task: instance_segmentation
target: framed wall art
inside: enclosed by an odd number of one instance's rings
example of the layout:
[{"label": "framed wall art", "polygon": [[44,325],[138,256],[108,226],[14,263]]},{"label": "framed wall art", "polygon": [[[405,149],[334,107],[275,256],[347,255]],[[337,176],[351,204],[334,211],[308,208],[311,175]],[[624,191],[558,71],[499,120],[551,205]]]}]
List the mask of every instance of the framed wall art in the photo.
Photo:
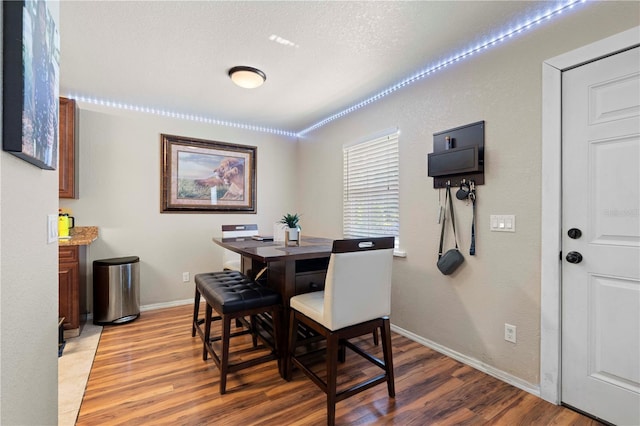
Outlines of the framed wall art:
[{"label": "framed wall art", "polygon": [[256,213],[256,147],[170,135],[161,134],[161,213],[226,213]]},{"label": "framed wall art", "polygon": [[60,53],[59,32],[47,2],[43,0],[28,0],[24,1],[3,1],[3,149],[42,169],[55,170],[57,166],[58,153],[59,63]]}]

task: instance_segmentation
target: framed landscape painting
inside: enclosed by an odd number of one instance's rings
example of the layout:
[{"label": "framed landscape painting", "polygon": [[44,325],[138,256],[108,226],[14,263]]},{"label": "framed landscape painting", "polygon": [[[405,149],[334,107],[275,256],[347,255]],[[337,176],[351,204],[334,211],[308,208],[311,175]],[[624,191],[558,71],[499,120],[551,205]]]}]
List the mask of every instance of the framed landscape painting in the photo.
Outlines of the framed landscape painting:
[{"label": "framed landscape painting", "polygon": [[198,212],[215,213],[231,212],[236,213],[256,213],[256,147],[163,134],[161,134],[161,213],[175,212],[180,213]]},{"label": "framed landscape painting", "polygon": [[60,48],[59,43],[59,32],[46,0],[28,0],[26,1],[3,1],[3,149],[34,165],[44,169],[55,170],[57,166],[58,152],[58,130],[59,108],[58,93]]}]

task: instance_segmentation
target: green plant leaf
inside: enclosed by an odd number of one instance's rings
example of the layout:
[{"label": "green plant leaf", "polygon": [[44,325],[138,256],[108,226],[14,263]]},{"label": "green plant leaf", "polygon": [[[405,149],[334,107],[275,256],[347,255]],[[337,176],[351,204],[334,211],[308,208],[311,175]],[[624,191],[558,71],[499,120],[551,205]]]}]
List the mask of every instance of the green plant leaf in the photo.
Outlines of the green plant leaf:
[{"label": "green plant leaf", "polygon": [[294,228],[299,227],[299,225],[300,215],[296,213],[294,214],[287,213],[281,218],[280,223],[285,224],[290,228]]}]

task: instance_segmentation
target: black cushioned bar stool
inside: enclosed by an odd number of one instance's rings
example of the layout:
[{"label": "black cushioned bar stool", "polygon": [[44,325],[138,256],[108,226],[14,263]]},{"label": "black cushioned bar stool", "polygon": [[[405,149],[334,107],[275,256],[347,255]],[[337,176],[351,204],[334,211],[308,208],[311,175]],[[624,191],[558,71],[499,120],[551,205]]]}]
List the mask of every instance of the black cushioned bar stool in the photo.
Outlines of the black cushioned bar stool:
[{"label": "black cushioned bar stool", "polygon": [[[209,353],[220,371],[220,393],[224,394],[226,390],[226,374],[272,360],[278,360],[278,366],[280,370],[280,358],[277,352],[278,332],[282,307],[280,294],[257,283],[238,271],[222,271],[198,274],[195,277],[196,288],[195,293],[192,336],[198,333],[203,342],[203,360],[207,360]],[[257,346],[257,338],[261,339],[265,346],[271,349],[270,353],[234,364],[229,364],[229,346],[230,338],[239,336],[252,332],[254,348]],[[273,320],[273,340],[266,339],[257,329],[257,322],[253,320],[257,314],[270,314]],[[222,321],[221,336],[211,337],[211,325],[213,321]],[[231,333],[231,323],[233,319],[240,320],[248,329]],[[204,320],[199,317],[199,308],[201,295],[206,303]],[[214,341],[221,341],[222,347],[220,356],[214,350],[213,345]],[[250,325],[243,319],[247,316],[251,316],[252,320]],[[213,309],[219,315],[213,317]]]}]

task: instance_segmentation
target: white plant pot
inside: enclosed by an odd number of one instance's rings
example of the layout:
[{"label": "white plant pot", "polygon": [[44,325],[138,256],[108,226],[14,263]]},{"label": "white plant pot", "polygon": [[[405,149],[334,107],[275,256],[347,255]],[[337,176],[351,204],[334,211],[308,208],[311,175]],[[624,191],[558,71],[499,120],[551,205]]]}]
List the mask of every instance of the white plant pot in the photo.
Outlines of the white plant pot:
[{"label": "white plant pot", "polygon": [[300,231],[299,228],[286,228],[285,231],[285,246],[299,246],[300,235]]}]

